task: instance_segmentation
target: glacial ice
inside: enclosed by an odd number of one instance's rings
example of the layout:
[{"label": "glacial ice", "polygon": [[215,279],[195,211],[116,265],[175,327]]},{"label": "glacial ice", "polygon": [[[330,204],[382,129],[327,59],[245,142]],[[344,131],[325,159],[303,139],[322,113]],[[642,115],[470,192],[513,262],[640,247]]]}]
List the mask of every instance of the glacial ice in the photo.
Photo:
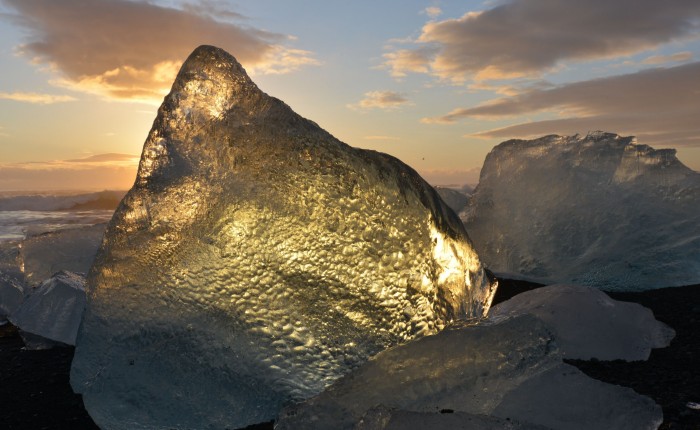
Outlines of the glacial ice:
[{"label": "glacial ice", "polygon": [[652,348],[662,348],[668,346],[675,334],[673,329],[655,319],[651,310],[638,304],[613,300],[600,290],[590,287],[567,285],[552,285],[525,292],[495,306],[489,311],[489,320],[500,320],[526,314],[534,315],[545,323],[552,332],[564,358],[589,360],[595,358],[601,360],[647,360]]},{"label": "glacial ice", "polygon": [[9,320],[23,332],[29,333],[25,340],[26,345],[33,349],[41,349],[53,344],[36,338],[37,336],[48,340],[70,345],[74,345],[86,302],[85,285],[85,278],[78,274],[66,271],[61,271],[45,281],[31,293],[16,311],[10,315]]},{"label": "glacial ice", "polygon": [[640,290],[700,283],[700,175],[682,164],[671,149],[655,150],[645,145],[636,144],[634,138],[595,131],[585,136],[547,136],[533,140],[512,140],[501,143],[488,154],[481,172],[480,181],[468,207],[461,216],[480,256],[490,269],[547,284],[566,283],[596,286],[605,290]]},{"label": "glacial ice", "polygon": [[88,305],[79,334],[70,383],[82,396],[89,413],[102,428],[234,428],[274,418],[284,404],[317,394],[330,383],[384,348],[440,330],[453,319],[485,315],[495,290],[495,282],[481,264],[459,219],[417,173],[396,159],[381,153],[351,148],[257,88],[234,58],[218,48],[201,46],[187,59],[160,110],[144,146],[136,182],[116,211],[88,277]]},{"label": "glacial ice", "polygon": [[435,188],[438,194],[441,198],[454,212],[458,214],[462,212],[466,207],[468,203],[469,199],[469,194],[460,190],[458,190],[446,187],[436,186]]},{"label": "glacial ice", "polygon": [[61,230],[28,237],[21,242],[20,257],[23,267],[26,285],[34,286],[49,278],[55,273],[62,270],[81,273],[87,273],[91,266],[102,239],[106,226],[105,224],[94,224],[96,225]]},{"label": "glacial ice", "polygon": [[514,420],[525,426],[540,426],[557,430],[610,429],[627,430],[656,429],[662,421],[661,408],[648,398],[637,394],[631,389],[607,384],[591,379],[574,367],[563,363],[553,336],[543,322],[531,315],[521,315],[509,319],[456,324],[435,335],[424,337],[379,353],[362,366],[339,380],[317,396],[283,410],[276,425],[276,430],[299,429],[352,429],[366,424],[373,429],[388,429],[386,410],[420,413],[426,419],[440,419],[429,415],[442,411],[449,411]]}]

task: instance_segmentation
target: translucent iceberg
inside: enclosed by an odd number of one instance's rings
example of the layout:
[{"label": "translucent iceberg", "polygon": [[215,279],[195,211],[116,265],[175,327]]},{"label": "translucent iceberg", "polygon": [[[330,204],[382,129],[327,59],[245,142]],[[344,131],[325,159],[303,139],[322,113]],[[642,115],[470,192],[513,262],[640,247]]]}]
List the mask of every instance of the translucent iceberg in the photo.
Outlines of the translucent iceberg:
[{"label": "translucent iceberg", "polygon": [[656,320],[651,310],[635,303],[615,301],[601,291],[590,287],[567,285],[553,285],[525,292],[495,306],[489,311],[489,319],[499,320],[525,314],[533,315],[543,321],[552,331],[564,357],[574,359],[624,360],[631,361],[648,359],[652,348],[662,348],[668,346],[675,335],[674,330],[663,323]]},{"label": "translucent iceberg", "polygon": [[444,187],[437,186],[435,188],[438,194],[445,203],[457,214],[461,213],[466,207],[468,203],[469,199],[469,194],[460,190]]},{"label": "translucent iceberg", "polygon": [[107,224],[94,224],[96,225],[65,229],[28,237],[21,244],[20,258],[23,266],[25,281],[30,286],[36,285],[50,277],[55,273],[62,270],[81,273],[86,273],[91,266],[102,239]]},{"label": "translucent iceberg", "polygon": [[454,319],[486,314],[496,286],[481,264],[459,219],[417,173],[396,159],[381,153],[351,148],[257,88],[234,58],[218,48],[201,46],[187,59],[161,108],[145,144],[136,182],[115,212],[88,278],[89,302],[78,339],[70,380],[75,391],[82,394],[89,413],[102,428],[234,428],[274,418],[283,404],[312,396],[343,374],[385,348],[439,330]]},{"label": "translucent iceberg", "polygon": [[658,150],[635,143],[635,139],[596,131],[585,136],[547,136],[533,140],[510,140],[495,147],[488,155],[481,172],[480,181],[467,209],[461,215],[480,256],[493,271],[520,275],[546,284],[567,283],[596,286],[606,290],[639,290],[700,283],[700,175],[683,165],[675,156],[675,149]]},{"label": "translucent iceberg", "polygon": [[288,407],[281,414],[275,428],[279,430],[296,429],[349,429],[367,427],[380,429],[391,428],[388,421],[376,416],[378,404],[387,409],[420,413],[419,417],[437,423],[445,420],[431,415],[442,410],[518,421],[525,428],[548,428],[560,430],[606,429],[629,430],[656,429],[662,421],[661,408],[648,398],[637,394],[631,389],[607,384],[591,379],[574,367],[563,363],[552,334],[541,321],[528,314],[496,322],[488,321],[473,325],[457,325],[446,329],[436,335],[425,337],[380,353],[352,373],[340,379],[319,395],[300,404]]},{"label": "translucent iceberg", "polygon": [[69,345],[74,345],[86,302],[85,287],[85,278],[78,274],[65,271],[61,271],[45,281],[30,294],[18,309],[9,317],[10,321],[22,331],[30,334],[28,343],[36,345],[32,349],[40,349],[53,343],[37,341],[36,336]]}]

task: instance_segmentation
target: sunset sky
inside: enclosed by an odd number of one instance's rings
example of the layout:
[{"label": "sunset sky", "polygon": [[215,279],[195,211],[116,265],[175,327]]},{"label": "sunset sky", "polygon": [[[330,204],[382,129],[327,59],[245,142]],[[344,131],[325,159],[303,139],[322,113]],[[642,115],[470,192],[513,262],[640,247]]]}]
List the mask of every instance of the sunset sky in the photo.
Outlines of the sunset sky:
[{"label": "sunset sky", "polygon": [[262,90],[280,99],[349,145],[388,152],[412,166],[433,184],[477,183],[479,168],[489,150],[502,140],[603,130],[638,137],[639,142],[658,148],[675,147],[682,162],[700,171],[700,0],[585,0],[437,1],[397,0],[368,1],[290,0],[221,1],[183,0],[0,0],[0,190],[29,190],[130,188],[141,148],[161,102],[185,57],[198,45],[209,44],[224,48],[239,60]]}]

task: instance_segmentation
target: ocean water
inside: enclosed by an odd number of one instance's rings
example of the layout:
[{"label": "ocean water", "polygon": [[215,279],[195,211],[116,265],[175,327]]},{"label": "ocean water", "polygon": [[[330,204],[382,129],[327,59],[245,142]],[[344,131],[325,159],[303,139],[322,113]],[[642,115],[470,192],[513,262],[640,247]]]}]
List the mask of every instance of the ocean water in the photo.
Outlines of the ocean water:
[{"label": "ocean water", "polygon": [[68,228],[84,227],[109,221],[115,209],[125,192],[119,191],[101,191],[103,192],[50,194],[42,193],[22,194],[0,193],[0,247],[5,242],[17,242],[32,236]]}]

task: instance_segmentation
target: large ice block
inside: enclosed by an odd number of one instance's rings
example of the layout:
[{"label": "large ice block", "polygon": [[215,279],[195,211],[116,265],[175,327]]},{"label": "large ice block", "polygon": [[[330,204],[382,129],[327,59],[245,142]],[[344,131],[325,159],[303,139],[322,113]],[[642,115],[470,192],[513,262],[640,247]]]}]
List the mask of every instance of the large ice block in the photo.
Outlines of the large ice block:
[{"label": "large ice block", "polygon": [[[351,374],[340,379],[316,397],[285,409],[276,424],[276,430],[315,429],[391,428],[392,412],[381,416],[381,408],[398,411],[396,418],[411,412],[419,414],[416,419],[437,424],[451,422],[431,415],[441,411],[495,417],[495,422],[508,419],[516,421],[525,428],[547,428],[561,430],[613,429],[622,430],[653,430],[662,422],[662,409],[649,398],[637,394],[631,389],[612,385],[591,379],[574,367],[563,363],[553,336],[543,322],[531,315],[521,315],[510,319],[449,327],[436,335],[425,337],[380,353]],[[474,427],[490,424],[483,419],[474,423]]]},{"label": "large ice block", "polygon": [[495,147],[486,157],[478,185],[462,218],[480,256],[493,271],[513,274],[546,284],[569,283],[594,286],[607,290],[640,290],[700,283],[700,174],[684,166],[676,157],[673,149],[655,149],[637,143],[633,137],[623,137],[612,133],[594,132],[584,136],[547,136],[533,140],[509,140]]},{"label": "large ice block", "polygon": [[595,288],[571,285],[553,285],[525,292],[495,306],[489,311],[489,319],[499,320],[525,314],[534,315],[544,322],[552,331],[564,357],[575,359],[624,360],[631,361],[648,359],[651,349],[667,347],[675,335],[674,329],[655,319],[651,310],[638,304],[613,300],[603,292]]},{"label": "large ice block", "polygon": [[106,226],[102,223],[84,227],[64,229],[28,237],[21,244],[20,257],[23,265],[25,278],[28,285],[34,286],[47,279],[57,272],[62,270],[81,273],[86,273],[91,266],[102,239]]},{"label": "large ice block", "polygon": [[[30,294],[22,304],[10,317],[10,321],[22,331],[54,341],[74,346],[86,301],[85,292],[85,279],[82,275],[62,270],[43,282]],[[52,343],[44,343],[45,346]],[[36,344],[42,345],[41,341]]]},{"label": "large ice block", "polygon": [[261,92],[233,57],[218,48],[202,46],[187,59],[160,110],[145,144],[136,182],[115,212],[88,278],[89,299],[71,372],[73,390],[82,394],[89,413],[103,428],[233,428],[274,418],[285,403],[309,397],[384,348],[439,330],[452,320],[486,314],[496,286],[480,262],[459,219],[415,171],[386,154],[349,147],[281,102]]}]

